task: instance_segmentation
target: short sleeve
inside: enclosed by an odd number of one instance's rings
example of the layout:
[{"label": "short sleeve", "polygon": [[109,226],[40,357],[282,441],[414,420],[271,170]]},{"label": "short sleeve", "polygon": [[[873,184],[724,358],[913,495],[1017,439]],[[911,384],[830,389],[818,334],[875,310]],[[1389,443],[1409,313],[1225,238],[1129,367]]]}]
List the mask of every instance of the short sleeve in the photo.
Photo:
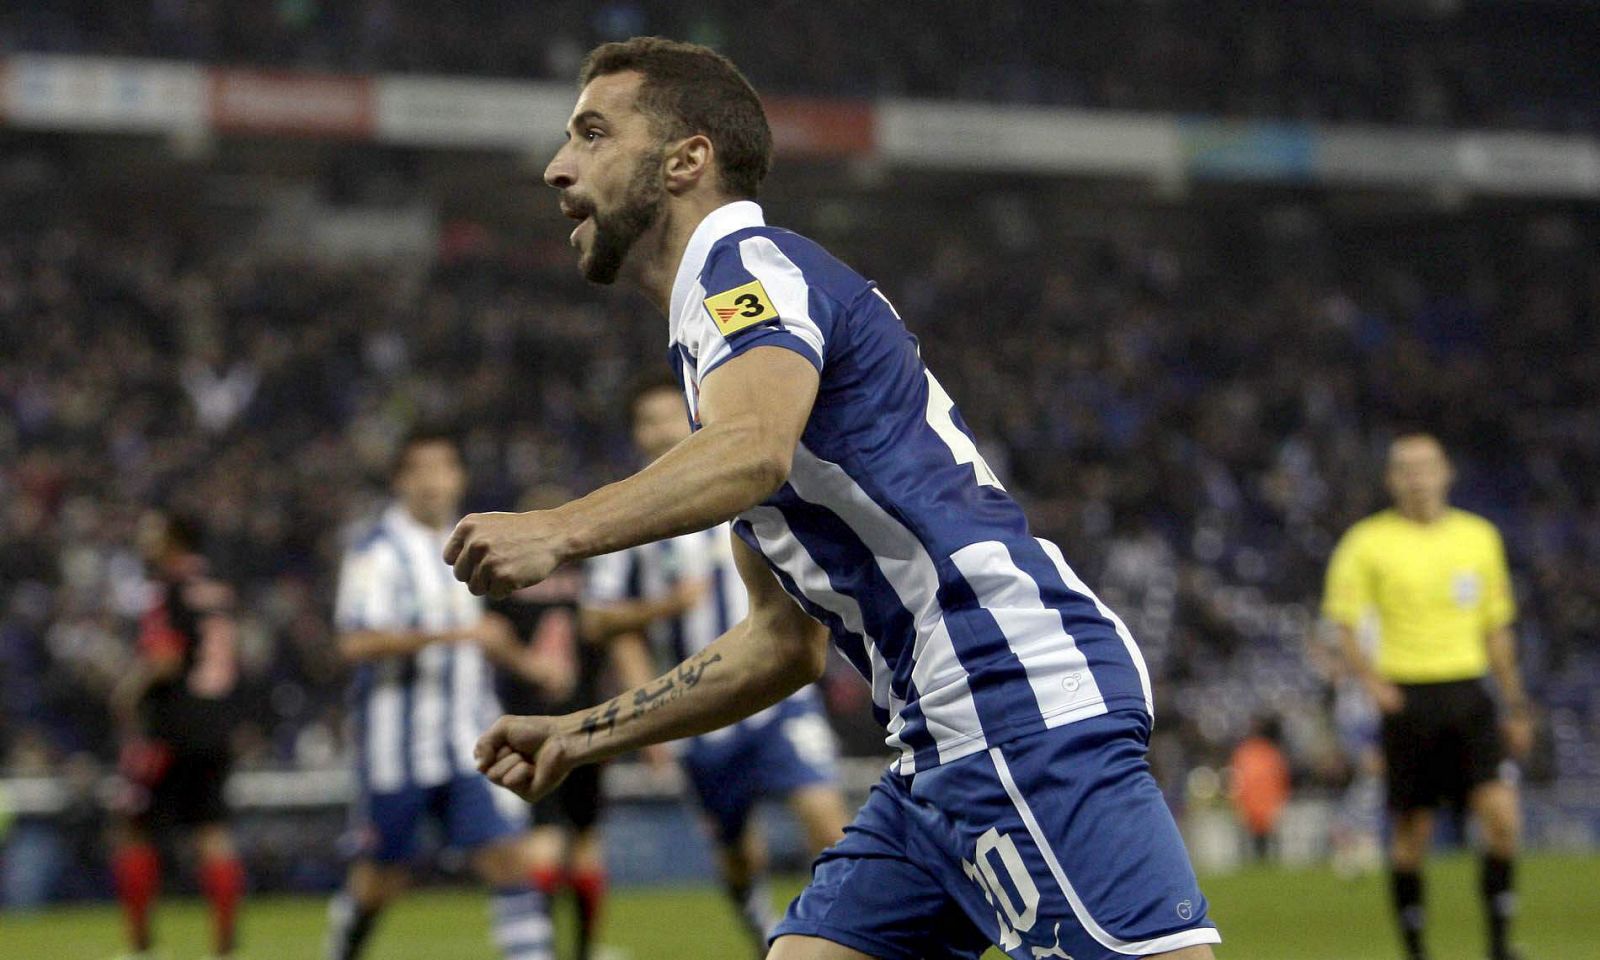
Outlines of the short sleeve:
[{"label": "short sleeve", "polygon": [[334,620],[336,628],[343,631],[399,629],[403,625],[398,583],[400,573],[397,557],[379,541],[373,544],[347,552],[341,564],[335,601]]},{"label": "short sleeve", "polygon": [[622,602],[640,598],[637,549],[630,549],[593,558],[584,564],[585,582],[582,599],[584,603],[592,605]]},{"label": "short sleeve", "polygon": [[1358,628],[1374,601],[1370,570],[1361,547],[1361,537],[1357,529],[1352,529],[1342,537],[1333,554],[1328,567],[1323,604],[1323,614],[1328,620],[1350,628]]},{"label": "short sleeve", "polygon": [[696,359],[696,379],[702,379],[725,362],[759,346],[779,346],[801,354],[819,370],[823,370],[833,323],[833,302],[814,288],[801,267],[769,236],[757,235],[717,244],[700,276],[706,295],[698,310],[693,310],[685,331]]},{"label": "short sleeve", "polygon": [[1491,526],[1488,531],[1485,562],[1485,588],[1483,596],[1482,613],[1485,630],[1496,630],[1510,625],[1516,618],[1515,603],[1503,541],[1499,533]]}]

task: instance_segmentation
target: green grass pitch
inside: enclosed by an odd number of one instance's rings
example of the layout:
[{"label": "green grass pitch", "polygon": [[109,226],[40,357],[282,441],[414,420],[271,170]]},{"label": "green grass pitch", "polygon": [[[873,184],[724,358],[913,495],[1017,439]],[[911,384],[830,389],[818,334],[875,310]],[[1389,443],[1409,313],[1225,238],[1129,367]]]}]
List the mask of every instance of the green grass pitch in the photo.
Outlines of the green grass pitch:
[{"label": "green grass pitch", "polygon": [[[1254,869],[1205,879],[1203,884],[1226,941],[1218,951],[1220,960],[1390,960],[1397,956],[1382,876],[1345,881],[1325,870]],[[602,941],[636,960],[744,960],[750,955],[723,900],[710,888],[620,890],[612,897]],[[1516,937],[1530,960],[1593,960],[1600,957],[1600,909],[1595,906],[1600,883],[1600,856],[1544,855],[1526,859],[1519,870],[1522,910]],[[413,892],[386,916],[367,953],[368,960],[492,960],[497,956],[487,942],[487,908],[483,896],[467,890]],[[118,915],[108,906],[62,908],[37,915],[0,914],[0,957],[4,960],[104,960],[120,952]],[[1429,870],[1430,941],[1437,960],[1477,960],[1484,955],[1475,862],[1464,856],[1439,859]],[[320,960],[325,902],[306,898],[255,898],[245,906],[241,960]],[[171,960],[193,960],[206,953],[204,905],[189,900],[165,903],[157,917],[162,955]],[[784,887],[785,895],[799,888],[796,879]]]}]

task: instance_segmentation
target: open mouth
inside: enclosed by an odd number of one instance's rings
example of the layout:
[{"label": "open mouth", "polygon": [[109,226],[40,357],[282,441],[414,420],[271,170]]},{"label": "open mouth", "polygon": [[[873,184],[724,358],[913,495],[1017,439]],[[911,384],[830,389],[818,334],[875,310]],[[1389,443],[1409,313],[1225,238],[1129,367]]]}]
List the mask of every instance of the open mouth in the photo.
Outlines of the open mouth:
[{"label": "open mouth", "polygon": [[574,229],[569,236],[569,244],[576,246],[578,242],[578,236],[585,226],[591,223],[592,218],[587,216],[582,218],[579,224]]},{"label": "open mouth", "polygon": [[562,202],[560,206],[562,213],[569,218],[580,221],[569,237],[569,242],[576,245],[578,234],[584,226],[590,223],[593,217],[593,210],[587,205],[578,206]]}]

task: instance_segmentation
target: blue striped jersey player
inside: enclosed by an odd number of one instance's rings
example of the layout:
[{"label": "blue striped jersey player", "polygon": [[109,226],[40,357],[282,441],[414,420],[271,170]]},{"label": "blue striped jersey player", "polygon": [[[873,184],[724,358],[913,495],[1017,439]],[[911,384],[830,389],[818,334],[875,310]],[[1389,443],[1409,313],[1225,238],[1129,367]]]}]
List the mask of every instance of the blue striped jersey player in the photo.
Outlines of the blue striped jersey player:
[{"label": "blue striped jersey player", "polygon": [[478,744],[479,768],[525,797],[541,794],[576,764],[730,722],[774,702],[821,671],[827,639],[866,677],[894,759],[841,841],[821,854],[809,883],[773,934],[774,960],[976,958],[992,943],[1015,959],[1146,957],[1206,960],[1218,938],[1175,825],[1145,760],[1153,712],[1148,675],[1134,640],[1049,543],[1031,536],[1024,514],[980,456],[972,435],[884,292],[804,236],[768,225],[753,198],[770,159],[770,139],[758,99],[728,61],[701,47],[648,38],[597,47],[586,62],[566,142],[545,172],[566,213],[581,221],[572,236],[583,274],[598,283],[626,277],[668,316],[670,352],[696,432],[635,475],[549,512],[465,517],[443,554],[475,591],[498,593],[546,575],[555,564],[734,520],[735,560],[751,601],[746,619],[668,674],[583,714],[499,719]]},{"label": "blue striped jersey player", "polygon": [[[678,759],[718,845],[717,861],[725,890],[761,954],[776,922],[767,874],[766,838],[752,814],[759,799],[781,800],[799,822],[812,857],[839,840],[849,817],[837,780],[837,744],[815,687],[809,687],[737,723],[679,743]],[[735,567],[730,527],[724,523],[705,530],[635,547],[588,561],[582,625],[590,640],[608,640],[624,687],[647,683],[662,666],[680,663],[705,649],[748,615],[749,603]],[[629,402],[633,443],[646,462],[665,454],[689,436],[680,381],[664,373],[635,383]]]},{"label": "blue striped jersey player", "polygon": [[482,601],[440,568],[437,558],[467,479],[455,443],[448,434],[419,430],[403,441],[392,477],[396,500],[348,548],[342,562],[334,611],[341,652],[356,668],[349,698],[357,792],[351,809],[353,862],[344,888],[331,904],[327,952],[328,960],[351,960],[359,954],[381,910],[407,883],[410,862],[418,855],[423,820],[436,820],[447,843],[469,854],[474,871],[493,888],[494,939],[507,960],[551,960],[551,928],[542,896],[532,888],[525,846],[517,842],[527,818],[508,809],[522,803],[478,776],[471,754],[480,728],[498,712],[486,650],[498,659],[514,659],[517,646],[503,617],[486,616]]},{"label": "blue striped jersey player", "polygon": [[[677,754],[703,807],[716,819],[719,839],[730,844],[738,838],[758,796],[786,796],[792,789],[837,782],[837,746],[816,689],[808,686],[784,700],[733,724],[683,741]],[[678,663],[703,650],[745,616],[748,604],[734,568],[729,526],[720,526],[596,558],[586,567],[585,611],[589,616],[621,613],[639,602],[668,600],[685,585],[695,588],[682,612],[652,619],[643,628],[651,657],[668,665]],[[732,795],[730,766],[757,765],[739,796]]]}]

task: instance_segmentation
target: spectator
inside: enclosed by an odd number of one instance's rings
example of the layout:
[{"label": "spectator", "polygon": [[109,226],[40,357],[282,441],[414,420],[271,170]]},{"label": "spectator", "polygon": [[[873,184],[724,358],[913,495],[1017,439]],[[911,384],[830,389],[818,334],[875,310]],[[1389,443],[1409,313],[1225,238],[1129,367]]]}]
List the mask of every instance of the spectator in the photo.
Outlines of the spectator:
[{"label": "spectator", "polygon": [[1256,861],[1265,861],[1272,855],[1279,820],[1290,795],[1290,774],[1288,762],[1281,746],[1281,728],[1277,718],[1259,717],[1252,723],[1252,731],[1235,749],[1229,764],[1231,800],[1237,815],[1248,836],[1251,855]]}]

